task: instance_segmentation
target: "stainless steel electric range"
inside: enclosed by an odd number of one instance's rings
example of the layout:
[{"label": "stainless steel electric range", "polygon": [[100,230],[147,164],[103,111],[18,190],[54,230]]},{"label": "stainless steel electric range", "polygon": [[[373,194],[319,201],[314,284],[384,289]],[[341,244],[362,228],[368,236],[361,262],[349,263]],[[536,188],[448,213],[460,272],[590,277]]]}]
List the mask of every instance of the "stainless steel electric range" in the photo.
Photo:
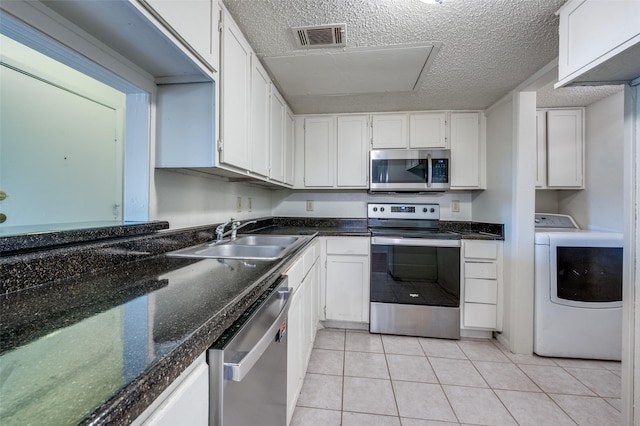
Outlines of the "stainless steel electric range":
[{"label": "stainless steel electric range", "polygon": [[368,226],[371,233],[370,332],[389,334],[456,339],[460,339],[460,235],[454,232],[439,230],[440,209],[438,204],[368,203]]}]

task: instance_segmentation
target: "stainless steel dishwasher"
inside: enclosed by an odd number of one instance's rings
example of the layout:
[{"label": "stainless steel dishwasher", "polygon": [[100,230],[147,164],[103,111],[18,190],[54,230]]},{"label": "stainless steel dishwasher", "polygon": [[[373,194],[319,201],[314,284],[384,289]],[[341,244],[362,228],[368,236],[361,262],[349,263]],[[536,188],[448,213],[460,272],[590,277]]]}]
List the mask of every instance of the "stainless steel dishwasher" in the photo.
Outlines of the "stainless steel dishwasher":
[{"label": "stainless steel dishwasher", "polygon": [[210,426],[286,425],[287,345],[287,320],[291,291],[287,286],[287,277],[283,277],[280,281],[273,285],[271,292],[261,297],[208,351],[208,357],[210,373]]}]

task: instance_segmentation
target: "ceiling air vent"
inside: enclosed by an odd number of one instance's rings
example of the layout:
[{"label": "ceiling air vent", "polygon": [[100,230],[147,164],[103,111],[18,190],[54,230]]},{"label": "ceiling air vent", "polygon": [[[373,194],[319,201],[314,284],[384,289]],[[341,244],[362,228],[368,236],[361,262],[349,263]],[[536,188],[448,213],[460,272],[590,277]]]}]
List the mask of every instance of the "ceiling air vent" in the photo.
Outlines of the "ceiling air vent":
[{"label": "ceiling air vent", "polygon": [[329,24],[327,25],[318,26],[296,27],[292,28],[297,45],[301,48],[317,48],[338,47],[342,47],[346,46],[346,24]]}]

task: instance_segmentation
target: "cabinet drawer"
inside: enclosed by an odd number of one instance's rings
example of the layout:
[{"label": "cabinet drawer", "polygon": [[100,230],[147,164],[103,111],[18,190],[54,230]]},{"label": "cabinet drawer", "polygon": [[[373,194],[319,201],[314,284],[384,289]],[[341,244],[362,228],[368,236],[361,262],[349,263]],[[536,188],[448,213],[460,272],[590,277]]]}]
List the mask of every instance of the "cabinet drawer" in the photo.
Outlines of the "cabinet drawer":
[{"label": "cabinet drawer", "polygon": [[369,252],[370,238],[354,238],[346,237],[342,239],[327,239],[327,254],[347,254],[368,255]]},{"label": "cabinet drawer", "polygon": [[497,306],[490,304],[464,303],[464,316],[463,325],[466,327],[473,327],[480,328],[495,329],[497,325]]},{"label": "cabinet drawer", "polygon": [[465,262],[465,279],[468,278],[493,279],[497,279],[497,264],[492,262]]},{"label": "cabinet drawer", "polygon": [[469,242],[465,244],[465,250],[464,254],[465,258],[490,259],[492,260],[497,259],[498,253],[498,245],[493,242],[475,242],[471,243]]},{"label": "cabinet drawer", "polygon": [[495,280],[465,278],[464,301],[468,302],[497,304],[497,281]]}]

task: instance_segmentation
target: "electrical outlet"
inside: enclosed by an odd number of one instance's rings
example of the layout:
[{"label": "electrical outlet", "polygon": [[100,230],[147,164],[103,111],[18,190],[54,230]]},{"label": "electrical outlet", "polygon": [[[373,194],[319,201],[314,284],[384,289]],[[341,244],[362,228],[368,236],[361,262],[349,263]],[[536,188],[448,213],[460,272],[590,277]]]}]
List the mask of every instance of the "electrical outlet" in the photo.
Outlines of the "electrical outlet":
[{"label": "electrical outlet", "polygon": [[238,196],[237,199],[236,208],[237,212],[241,212],[242,210],[242,197]]},{"label": "electrical outlet", "polygon": [[248,197],[247,205],[248,211],[249,212],[253,211],[252,210],[252,197]]},{"label": "electrical outlet", "polygon": [[306,211],[313,211],[314,209],[314,205],[312,200],[307,200],[306,203]]},{"label": "electrical outlet", "polygon": [[451,211],[455,213],[460,212],[460,204],[459,200],[452,200],[451,205]]}]

